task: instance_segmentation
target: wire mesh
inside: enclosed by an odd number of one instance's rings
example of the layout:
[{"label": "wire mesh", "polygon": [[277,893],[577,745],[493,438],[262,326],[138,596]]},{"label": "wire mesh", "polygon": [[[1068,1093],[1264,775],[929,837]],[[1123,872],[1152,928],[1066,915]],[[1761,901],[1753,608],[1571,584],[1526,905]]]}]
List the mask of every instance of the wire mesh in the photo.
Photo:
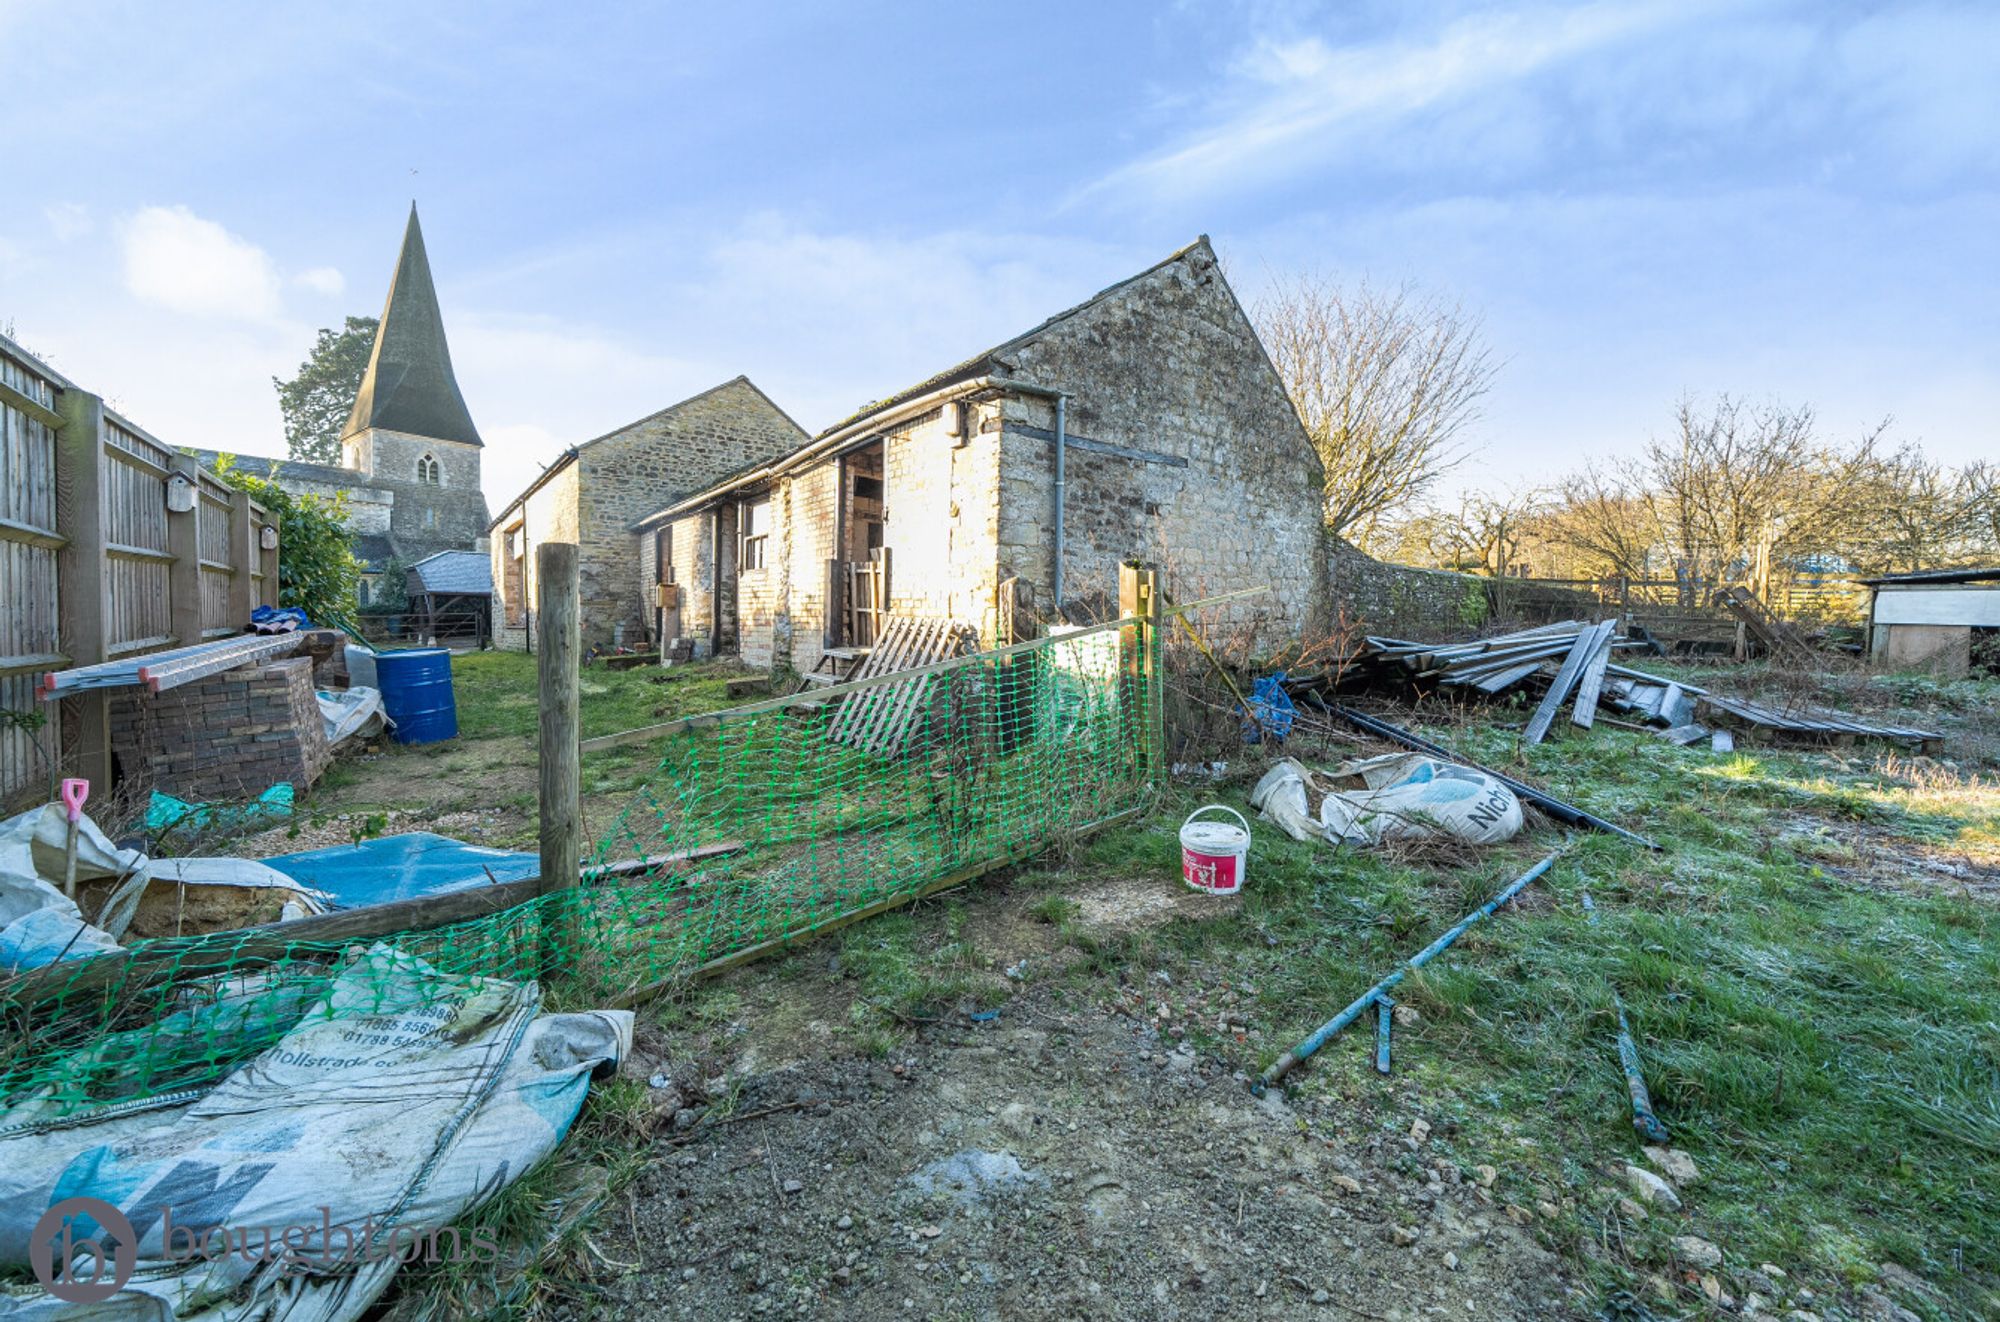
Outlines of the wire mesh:
[{"label": "wire mesh", "polygon": [[[1125,621],[994,653],[975,653],[935,672],[876,685],[887,692],[842,718],[853,695],[838,689],[731,714],[664,740],[659,762],[586,858],[585,882],[468,921],[352,940],[276,941],[270,928],[137,944],[125,953],[60,964],[0,987],[7,1028],[0,1046],[0,1132],[200,1087],[276,1042],[308,1013],[323,1013],[329,981],[378,942],[421,957],[441,974],[538,978],[551,1004],[581,1006],[626,1002],[725,964],[1035,854],[1146,803],[1160,713],[1154,633]],[[730,845],[728,854],[633,877],[611,867],[632,858],[707,854]]]}]

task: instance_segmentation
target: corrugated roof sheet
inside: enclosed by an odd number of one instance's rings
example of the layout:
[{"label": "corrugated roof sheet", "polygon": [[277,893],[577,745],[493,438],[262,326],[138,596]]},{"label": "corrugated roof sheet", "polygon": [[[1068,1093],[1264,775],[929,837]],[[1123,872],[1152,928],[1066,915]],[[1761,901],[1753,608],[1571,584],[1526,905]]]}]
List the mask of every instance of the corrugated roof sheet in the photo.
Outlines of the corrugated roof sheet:
[{"label": "corrugated roof sheet", "polygon": [[441,551],[416,562],[409,569],[416,576],[425,592],[438,593],[488,594],[492,589],[490,557],[484,553],[465,551]]},{"label": "corrugated roof sheet", "polygon": [[1974,567],[1956,569],[1920,571],[1897,575],[1884,576],[1860,580],[1864,585],[1877,586],[1973,583],[1989,581],[2000,581],[2000,567]]}]

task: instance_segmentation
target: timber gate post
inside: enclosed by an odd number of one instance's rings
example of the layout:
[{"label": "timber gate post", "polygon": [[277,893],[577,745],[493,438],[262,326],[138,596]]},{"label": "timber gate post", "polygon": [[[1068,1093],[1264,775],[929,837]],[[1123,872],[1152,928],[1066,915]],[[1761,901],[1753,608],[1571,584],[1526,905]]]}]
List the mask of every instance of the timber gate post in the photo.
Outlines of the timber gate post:
[{"label": "timber gate post", "polygon": [[[55,402],[63,421],[56,435],[56,531],[66,539],[57,556],[61,649],[69,658],[67,665],[78,667],[107,661],[109,590],[100,471],[103,463],[103,404],[99,397],[65,384]],[[103,692],[86,692],[62,703],[73,710],[74,725],[62,733],[61,745],[68,761],[103,795],[109,792],[112,773],[108,700]]]},{"label": "timber gate post", "polygon": [[1119,572],[1119,617],[1139,619],[1140,623],[1121,629],[1121,649],[1127,682],[1129,709],[1135,714],[1145,780],[1158,784],[1164,777],[1164,741],[1162,687],[1162,603],[1157,569],[1141,561],[1122,562]]},{"label": "timber gate post", "polygon": [[[545,896],[574,888],[580,879],[581,853],[580,769],[580,692],[579,549],[577,544],[550,542],[538,545],[535,623],[539,705],[538,774],[540,878],[539,893]],[[552,920],[553,909],[543,910],[545,971],[561,953],[555,949],[568,920]]]}]

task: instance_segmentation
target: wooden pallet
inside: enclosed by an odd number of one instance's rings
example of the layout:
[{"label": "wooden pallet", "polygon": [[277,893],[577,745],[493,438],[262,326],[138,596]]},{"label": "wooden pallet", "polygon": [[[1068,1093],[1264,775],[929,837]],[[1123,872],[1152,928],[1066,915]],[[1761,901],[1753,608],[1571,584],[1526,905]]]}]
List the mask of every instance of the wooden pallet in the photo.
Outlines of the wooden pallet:
[{"label": "wooden pallet", "polygon": [[[868,751],[885,754],[897,751],[919,725],[934,676],[926,676],[899,683],[891,683],[848,695],[838,708],[828,732],[832,740]],[[857,681],[924,666],[976,650],[976,634],[967,626],[949,620],[891,617],[853,679]]]},{"label": "wooden pallet", "polygon": [[1811,647],[1791,627],[1770,614],[1747,589],[1741,586],[1732,586],[1719,591],[1715,598],[1716,604],[1735,616],[1771,656],[1810,663],[1814,659]]}]

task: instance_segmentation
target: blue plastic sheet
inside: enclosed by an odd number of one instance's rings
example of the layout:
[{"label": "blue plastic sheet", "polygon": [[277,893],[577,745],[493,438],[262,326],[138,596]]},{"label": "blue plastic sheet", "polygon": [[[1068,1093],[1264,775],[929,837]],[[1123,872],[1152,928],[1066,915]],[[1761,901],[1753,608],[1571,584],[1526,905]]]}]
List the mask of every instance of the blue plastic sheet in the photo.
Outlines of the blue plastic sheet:
[{"label": "blue plastic sheet", "polygon": [[270,787],[254,800],[242,803],[193,803],[156,791],[151,792],[145,823],[148,832],[160,835],[182,828],[195,833],[215,826],[229,830],[244,829],[257,830],[292,817],[295,790],[289,782],[281,782]]},{"label": "blue plastic sheet", "polygon": [[539,872],[539,855],[477,846],[433,833],[419,832],[378,837],[355,845],[336,846],[265,859],[266,864],[314,889],[327,893],[334,908],[353,908],[532,877]]},{"label": "blue plastic sheet", "polygon": [[1275,740],[1282,741],[1288,737],[1296,719],[1296,706],[1283,687],[1286,672],[1281,671],[1255,681],[1246,718],[1243,723],[1244,740],[1248,743],[1260,743],[1267,732]]}]

